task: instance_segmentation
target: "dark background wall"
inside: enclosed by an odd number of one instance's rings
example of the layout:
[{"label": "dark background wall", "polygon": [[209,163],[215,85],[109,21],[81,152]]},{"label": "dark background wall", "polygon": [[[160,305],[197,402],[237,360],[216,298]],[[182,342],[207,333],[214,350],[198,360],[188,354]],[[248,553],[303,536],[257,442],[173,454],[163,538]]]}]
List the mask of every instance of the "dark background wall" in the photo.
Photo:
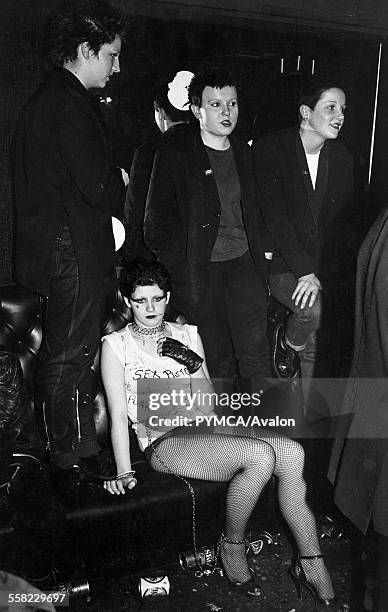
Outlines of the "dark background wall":
[{"label": "dark background wall", "polygon": [[[357,12],[351,0],[331,6],[326,2],[273,2],[269,4],[250,0],[208,0],[205,7],[194,1],[184,0],[179,2],[121,0],[114,2],[128,13],[130,24],[129,35],[121,57],[122,71],[101,94],[102,108],[107,120],[116,162],[129,170],[134,148],[155,133],[151,93],[153,84],[160,75],[179,69],[194,70],[200,61],[212,59],[220,61],[236,71],[242,86],[239,132],[246,140],[295,122],[294,97],[298,82],[310,74],[313,60],[316,74],[326,74],[343,83],[348,97],[348,109],[345,127],[341,135],[355,155],[360,194],[366,203],[368,194],[367,181],[379,44],[388,30],[388,11],[377,2],[357,3]],[[13,226],[12,197],[9,173],[13,134],[19,112],[41,79],[40,44],[45,19],[55,3],[49,0],[2,0],[0,8],[0,37],[2,49],[2,61],[0,67],[0,99],[2,112],[0,142],[0,284],[12,282],[12,254]],[[376,177],[372,187],[373,201],[370,205],[377,210],[385,197],[387,169],[385,159],[384,112],[380,110],[378,119],[381,126],[376,143],[375,161]],[[282,59],[285,71],[279,73]]]}]

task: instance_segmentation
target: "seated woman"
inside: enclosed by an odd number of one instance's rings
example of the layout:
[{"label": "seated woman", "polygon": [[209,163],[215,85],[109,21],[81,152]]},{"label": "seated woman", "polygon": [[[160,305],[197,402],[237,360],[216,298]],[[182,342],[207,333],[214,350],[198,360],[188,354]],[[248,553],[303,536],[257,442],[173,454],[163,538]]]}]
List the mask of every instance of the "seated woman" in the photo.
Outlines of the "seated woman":
[{"label": "seated woman", "polygon": [[[122,494],[137,484],[132,472],[129,444],[128,419],[153,470],[188,478],[229,482],[226,497],[226,519],[224,531],[219,543],[219,555],[228,581],[245,593],[252,594],[253,582],[246,558],[244,537],[247,523],[263,489],[273,474],[277,477],[280,507],[296,541],[299,553],[290,570],[300,597],[303,586],[308,589],[317,601],[329,605],[334,596],[331,580],[321,554],[314,517],[305,501],[306,488],[303,478],[304,455],[301,446],[296,442],[268,429],[239,427],[171,427],[165,432],[152,430],[147,423],[146,388],[166,394],[169,382],[177,389],[177,380],[185,393],[188,388],[193,398],[195,390],[211,391],[212,387],[208,374],[201,341],[195,326],[165,322],[164,314],[170,295],[170,278],[165,268],[154,260],[133,260],[131,267],[123,272],[121,291],[132,308],[133,323],[103,338],[101,368],[112,424],[111,434],[118,475],[114,480],[106,481],[103,487],[112,494]],[[206,413],[212,415],[212,407],[200,401],[188,411],[186,405],[181,405],[181,414],[189,415],[194,423],[196,415]],[[174,416],[178,414],[177,402],[172,402],[162,414]]]}]

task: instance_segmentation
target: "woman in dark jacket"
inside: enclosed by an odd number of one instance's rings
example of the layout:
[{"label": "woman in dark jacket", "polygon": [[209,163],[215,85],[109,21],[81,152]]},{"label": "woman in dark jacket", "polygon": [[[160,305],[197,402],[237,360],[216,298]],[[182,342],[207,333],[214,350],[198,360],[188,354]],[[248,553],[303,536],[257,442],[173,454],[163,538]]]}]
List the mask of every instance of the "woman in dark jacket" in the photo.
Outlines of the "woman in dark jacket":
[{"label": "woman in dark jacket", "polygon": [[353,195],[353,159],[343,144],[336,141],[343,125],[346,100],[344,91],[333,82],[311,80],[300,93],[298,106],[300,125],[265,136],[256,142],[253,147],[256,181],[262,197],[261,204],[265,221],[275,246],[269,277],[271,294],[291,311],[286,325],[276,327],[273,365],[277,375],[286,378],[295,376],[298,372],[300,356],[303,390],[306,404],[310,381],[314,373],[316,354],[316,333],[321,323],[322,288],[330,295],[333,281],[346,257],[347,245],[345,234],[351,216],[348,211]]}]

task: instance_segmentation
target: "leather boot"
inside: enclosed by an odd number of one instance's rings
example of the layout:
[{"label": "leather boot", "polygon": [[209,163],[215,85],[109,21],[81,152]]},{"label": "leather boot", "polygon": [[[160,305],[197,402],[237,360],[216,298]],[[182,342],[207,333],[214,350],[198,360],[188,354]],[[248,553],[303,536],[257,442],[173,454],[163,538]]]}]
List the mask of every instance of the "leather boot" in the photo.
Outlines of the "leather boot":
[{"label": "leather boot", "polygon": [[275,327],[272,350],[272,362],[273,368],[277,377],[286,379],[295,378],[299,375],[300,369],[300,361],[298,352],[288,345],[285,339],[285,328],[284,324],[279,324]]}]

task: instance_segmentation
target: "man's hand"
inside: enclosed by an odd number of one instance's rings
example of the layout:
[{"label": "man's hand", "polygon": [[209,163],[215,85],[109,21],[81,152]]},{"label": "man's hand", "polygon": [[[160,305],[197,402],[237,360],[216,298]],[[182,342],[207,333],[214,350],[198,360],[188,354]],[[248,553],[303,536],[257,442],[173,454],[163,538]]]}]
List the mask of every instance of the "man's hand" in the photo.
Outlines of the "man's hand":
[{"label": "man's hand", "polygon": [[302,309],[308,304],[309,308],[313,306],[319,291],[321,289],[321,285],[319,280],[314,273],[309,274],[299,278],[297,285],[292,295],[292,299],[297,307],[300,302],[300,308]]}]

